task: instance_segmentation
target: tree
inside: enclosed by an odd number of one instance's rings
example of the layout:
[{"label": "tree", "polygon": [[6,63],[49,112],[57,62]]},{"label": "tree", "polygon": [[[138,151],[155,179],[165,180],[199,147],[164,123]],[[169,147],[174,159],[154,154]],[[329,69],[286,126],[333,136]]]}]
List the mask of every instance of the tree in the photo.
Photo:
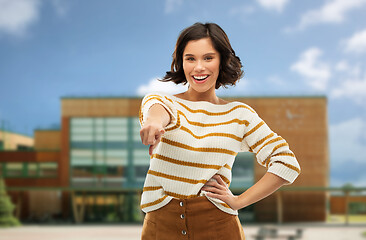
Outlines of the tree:
[{"label": "tree", "polygon": [[6,227],[17,226],[21,225],[21,224],[18,219],[14,217],[13,212],[15,208],[14,204],[11,201],[10,197],[7,195],[6,190],[6,186],[4,181],[1,177],[0,180],[0,227]]}]

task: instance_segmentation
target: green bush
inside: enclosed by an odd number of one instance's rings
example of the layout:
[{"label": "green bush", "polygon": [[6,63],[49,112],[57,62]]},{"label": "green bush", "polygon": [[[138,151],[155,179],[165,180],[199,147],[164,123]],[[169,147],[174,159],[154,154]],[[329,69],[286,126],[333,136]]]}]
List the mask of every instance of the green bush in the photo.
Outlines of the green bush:
[{"label": "green bush", "polygon": [[18,219],[15,218],[13,214],[15,207],[10,198],[7,194],[6,192],[6,188],[4,180],[0,177],[0,227],[5,227],[20,226],[21,224]]}]

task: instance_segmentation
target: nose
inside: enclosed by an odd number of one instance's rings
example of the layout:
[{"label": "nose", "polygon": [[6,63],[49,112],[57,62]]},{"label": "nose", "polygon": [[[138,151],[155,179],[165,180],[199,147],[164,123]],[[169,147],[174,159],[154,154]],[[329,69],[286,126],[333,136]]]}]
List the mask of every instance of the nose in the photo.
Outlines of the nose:
[{"label": "nose", "polygon": [[200,72],[204,70],[205,68],[202,62],[201,61],[197,61],[197,64],[195,66],[195,71]]}]

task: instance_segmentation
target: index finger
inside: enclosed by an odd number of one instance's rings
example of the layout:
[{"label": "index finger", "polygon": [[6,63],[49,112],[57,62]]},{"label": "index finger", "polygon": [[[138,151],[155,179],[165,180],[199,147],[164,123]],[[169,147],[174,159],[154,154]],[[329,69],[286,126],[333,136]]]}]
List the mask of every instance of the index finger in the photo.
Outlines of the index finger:
[{"label": "index finger", "polygon": [[219,174],[215,174],[213,177],[215,179],[216,179],[219,184],[227,186],[226,185],[226,184],[222,179]]}]

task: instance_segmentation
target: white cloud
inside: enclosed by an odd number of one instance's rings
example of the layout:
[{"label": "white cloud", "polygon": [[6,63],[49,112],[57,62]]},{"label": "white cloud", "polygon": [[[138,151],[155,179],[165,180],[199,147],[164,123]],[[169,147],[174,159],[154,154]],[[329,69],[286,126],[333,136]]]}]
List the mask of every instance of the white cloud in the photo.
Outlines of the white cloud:
[{"label": "white cloud", "polygon": [[321,49],[314,47],[312,47],[303,52],[297,62],[292,65],[290,69],[296,72],[301,75],[306,79],[306,83],[311,86],[314,90],[318,90],[323,91],[327,88],[328,82],[331,76],[331,73],[329,64],[319,59],[322,55]]},{"label": "white cloud", "polygon": [[258,3],[264,8],[270,10],[274,10],[278,12],[282,12],[282,11],[287,3],[290,1],[288,0],[257,0]]},{"label": "white cloud", "polygon": [[335,69],[336,70],[342,72],[348,71],[350,68],[350,67],[347,61],[345,60],[341,60],[343,61],[340,61],[336,64]]},{"label": "white cloud", "polygon": [[177,85],[175,83],[171,82],[162,82],[157,80],[157,78],[152,78],[147,84],[139,86],[136,92],[137,96],[143,96],[151,92],[163,92],[171,94],[174,94],[186,91],[188,88],[187,89],[188,84],[184,85],[181,84]]},{"label": "white cloud", "polygon": [[344,41],[345,47],[345,51],[351,53],[362,53],[366,52],[366,28],[365,30],[355,33],[353,36],[348,39]]},{"label": "white cloud", "polygon": [[349,71],[349,77],[342,80],[339,86],[338,86],[331,91],[331,97],[336,98],[344,97],[348,98],[361,105],[365,105],[366,99],[366,73],[364,73],[363,76],[358,72],[360,71],[358,66],[356,66],[355,69]]},{"label": "white cloud", "polygon": [[306,12],[302,15],[299,23],[296,27],[292,28],[286,28],[287,31],[297,30],[301,30],[311,25],[314,25],[322,23],[340,23],[344,21],[346,17],[346,14],[353,10],[358,9],[366,4],[366,0],[333,0],[329,1],[319,9],[311,10]]},{"label": "white cloud", "polygon": [[165,13],[168,14],[172,13],[173,12],[183,4],[183,0],[165,0]]},{"label": "white cloud", "polygon": [[38,0],[16,0],[18,1],[10,0],[0,0],[0,33],[2,32],[13,35],[18,36],[23,36],[27,30],[30,25],[38,20],[39,15],[40,1]]},{"label": "white cloud", "polygon": [[345,160],[350,159],[361,163],[365,161],[366,151],[366,123],[363,119],[359,118],[355,118],[336,124],[330,125],[329,129],[330,131],[330,140],[331,154],[332,164],[338,164]]},{"label": "white cloud", "polygon": [[247,78],[242,78],[237,82],[235,86],[232,86],[228,85],[227,88],[220,87],[217,91],[216,89],[216,94],[222,96],[235,96],[242,95],[249,92],[249,87],[248,89],[249,83],[249,82]]},{"label": "white cloud", "polygon": [[285,85],[285,81],[281,78],[279,76],[273,75],[271,76],[269,76],[267,80],[268,80],[268,82],[277,86],[283,86]]},{"label": "white cloud", "polygon": [[361,73],[361,65],[359,64],[354,64],[350,65],[347,60],[342,60],[335,64],[334,70],[338,71],[338,72],[346,74],[341,76],[339,75],[341,79],[345,79],[350,77],[355,78],[359,78],[359,77]]}]

